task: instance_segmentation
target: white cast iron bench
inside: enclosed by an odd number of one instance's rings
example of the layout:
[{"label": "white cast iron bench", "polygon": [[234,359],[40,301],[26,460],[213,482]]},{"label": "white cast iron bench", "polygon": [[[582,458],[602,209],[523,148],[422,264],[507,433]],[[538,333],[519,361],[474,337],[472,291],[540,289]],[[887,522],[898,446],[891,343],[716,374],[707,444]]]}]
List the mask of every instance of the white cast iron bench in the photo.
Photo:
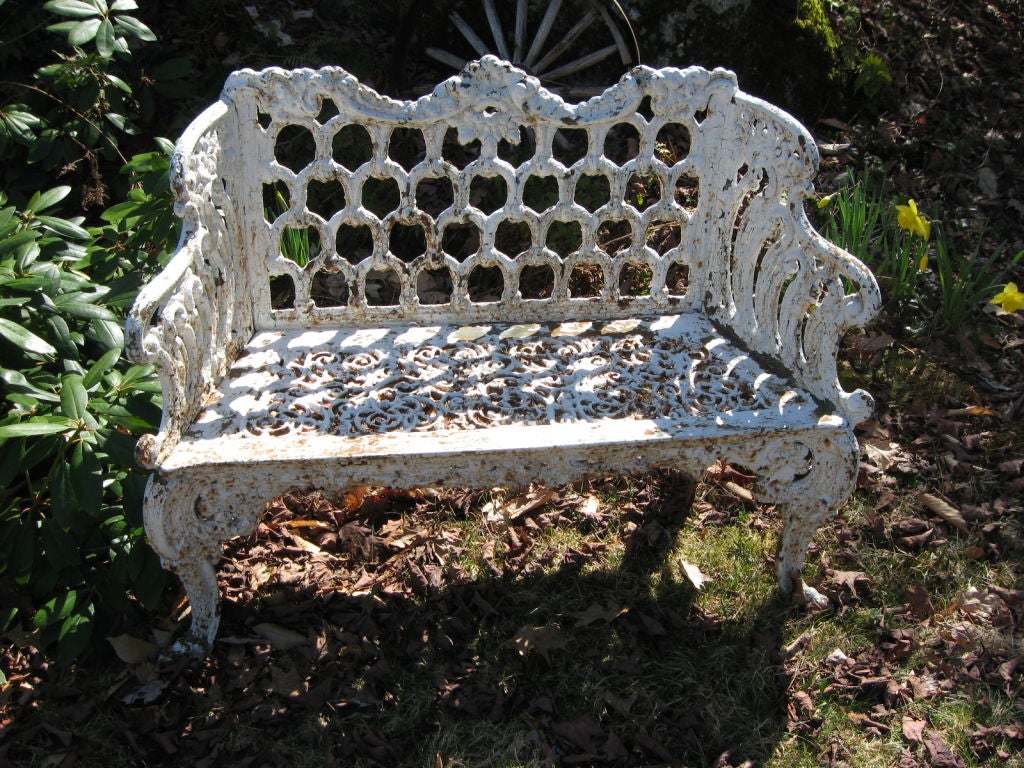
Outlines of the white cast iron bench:
[{"label": "white cast iron bench", "polygon": [[139,440],[138,463],[153,470],[145,502],[145,530],[166,567],[182,578],[193,618],[185,649],[201,654],[213,643],[220,615],[216,566],[226,539],[253,531],[267,502],[291,487],[561,485],[588,476],[676,467],[696,477],[720,459],[757,473],[757,498],[777,505],[785,522],[776,564],[781,590],[800,589],[804,553],[814,532],[850,496],[859,458],[853,427],[870,413],[873,401],[865,391],[844,392],[837,378],[837,348],[845,331],[872,318],[880,297],[865,265],[816,234],[803,211],[819,161],[814,140],[794,118],[740,90],[728,70],[635,68],[601,96],[570,105],[512,66],[489,55],[414,102],[381,97],[340,69],[240,71],[229,77],[221,98],[185,131],[173,156],[172,177],[184,226],[179,250],[165,270],[142,290],[127,322],[128,350],[134,361],[156,365],[164,392],[160,431]]}]

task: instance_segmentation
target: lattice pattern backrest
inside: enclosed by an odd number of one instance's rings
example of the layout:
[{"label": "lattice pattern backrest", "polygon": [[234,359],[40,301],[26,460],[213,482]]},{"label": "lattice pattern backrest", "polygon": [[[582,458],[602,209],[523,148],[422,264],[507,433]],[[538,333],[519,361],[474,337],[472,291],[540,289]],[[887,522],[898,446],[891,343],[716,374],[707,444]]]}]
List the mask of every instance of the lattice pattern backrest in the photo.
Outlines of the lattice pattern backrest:
[{"label": "lattice pattern backrest", "polygon": [[[759,124],[738,126],[735,76],[722,70],[637,68],[598,98],[573,106],[540,87],[537,81],[494,57],[487,57],[415,102],[399,102],[377,95],[340,69],[243,71],[231,76],[223,96],[238,109],[244,178],[236,191],[248,218],[258,325],[266,328],[332,322],[535,320],[556,317],[619,317],[645,311],[705,305],[708,300],[731,307],[730,253],[735,251],[736,221],[758,193],[779,201],[780,179],[769,178],[768,163],[785,168],[794,149],[779,145],[779,130],[797,141],[791,126],[776,127],[761,140]],[[795,158],[792,176],[810,178],[809,158]]]}]

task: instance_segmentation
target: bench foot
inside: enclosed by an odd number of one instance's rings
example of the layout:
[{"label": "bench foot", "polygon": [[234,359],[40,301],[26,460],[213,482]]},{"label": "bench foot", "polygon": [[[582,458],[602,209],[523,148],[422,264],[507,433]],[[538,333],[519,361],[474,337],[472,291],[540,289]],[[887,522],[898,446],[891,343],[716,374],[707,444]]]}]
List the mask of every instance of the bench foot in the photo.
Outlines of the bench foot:
[{"label": "bench foot", "polygon": [[785,594],[799,596],[804,595],[806,591],[801,575],[808,548],[819,525],[831,515],[829,509],[819,510],[817,514],[808,514],[806,510],[786,510],[784,506],[785,521],[777,555],[776,564],[777,574],[781,591]]},{"label": "bench foot", "polygon": [[857,445],[851,433],[816,438],[802,437],[799,442],[808,452],[808,471],[792,478],[789,482],[776,483],[777,494],[786,493],[787,499],[775,499],[784,522],[776,560],[777,575],[781,593],[793,596],[794,601],[813,607],[826,607],[830,604],[826,597],[803,581],[801,574],[808,549],[817,530],[835,515],[855,488]]},{"label": "bench foot", "polygon": [[238,532],[228,531],[216,515],[205,515],[205,505],[197,486],[187,481],[153,477],[147,487],[144,520],[147,536],[165,568],[179,577],[190,605],[191,624],[187,634],[172,645],[167,655],[174,657],[204,658],[212,646],[220,622],[220,597],[215,566],[221,556],[223,542]]},{"label": "bench foot", "polygon": [[825,609],[831,606],[829,598],[805,582],[801,582],[802,588],[800,599],[800,603],[808,608]]},{"label": "bench foot", "polygon": [[189,601],[191,612],[191,625],[186,635],[174,643],[171,649],[172,654],[194,658],[204,658],[212,647],[220,621],[220,597],[214,564],[204,559],[194,563],[179,562],[166,564],[180,579]]},{"label": "bench foot", "polygon": [[830,604],[829,599],[802,579],[801,573],[808,547],[819,525],[834,514],[833,510],[827,509],[817,515],[809,516],[791,515],[786,521],[777,556],[776,564],[780,590],[785,595],[791,596],[793,602],[811,608],[827,608]]}]

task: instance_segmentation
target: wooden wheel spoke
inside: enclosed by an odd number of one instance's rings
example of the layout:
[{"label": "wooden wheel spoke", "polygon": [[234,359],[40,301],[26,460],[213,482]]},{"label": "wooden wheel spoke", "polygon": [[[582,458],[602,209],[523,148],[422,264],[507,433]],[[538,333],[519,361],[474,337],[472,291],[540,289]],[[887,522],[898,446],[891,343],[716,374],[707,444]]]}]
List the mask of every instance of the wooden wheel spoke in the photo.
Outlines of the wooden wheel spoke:
[{"label": "wooden wheel spoke", "polygon": [[514,9],[505,9],[494,0],[481,0],[483,17],[465,16],[454,10],[447,15],[452,27],[465,42],[456,41],[446,49],[430,45],[423,49],[426,56],[452,69],[461,70],[470,59],[494,55],[557,87],[567,88],[576,96],[587,98],[593,94],[594,87],[557,82],[595,66],[615,55],[626,68],[639,60],[639,51],[634,34],[631,39],[621,27],[624,23],[632,36],[628,18],[617,0],[549,0],[536,27],[529,20],[530,5],[526,0],[515,0]]}]

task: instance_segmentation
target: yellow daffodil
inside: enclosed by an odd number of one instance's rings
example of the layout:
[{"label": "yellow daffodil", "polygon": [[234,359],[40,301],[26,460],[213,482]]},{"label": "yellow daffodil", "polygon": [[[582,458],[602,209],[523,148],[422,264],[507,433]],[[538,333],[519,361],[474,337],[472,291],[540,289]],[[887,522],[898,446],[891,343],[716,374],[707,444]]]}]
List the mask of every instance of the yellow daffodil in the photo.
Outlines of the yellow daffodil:
[{"label": "yellow daffodil", "polygon": [[1015,282],[1008,282],[1001,292],[991,299],[990,303],[1000,305],[1005,312],[1011,313],[1024,308],[1024,292],[1020,292]]},{"label": "yellow daffodil", "polygon": [[817,203],[817,209],[823,209],[830,205],[834,196],[828,195],[821,198]]},{"label": "yellow daffodil", "polygon": [[916,234],[926,241],[930,239],[931,227],[931,223],[927,217],[919,212],[914,199],[909,199],[907,205],[897,205],[896,208],[898,213],[897,222],[900,227],[906,230]]},{"label": "yellow daffodil", "polygon": [[929,258],[927,253],[920,258],[918,266],[919,272],[923,273],[928,271],[929,263]]}]

